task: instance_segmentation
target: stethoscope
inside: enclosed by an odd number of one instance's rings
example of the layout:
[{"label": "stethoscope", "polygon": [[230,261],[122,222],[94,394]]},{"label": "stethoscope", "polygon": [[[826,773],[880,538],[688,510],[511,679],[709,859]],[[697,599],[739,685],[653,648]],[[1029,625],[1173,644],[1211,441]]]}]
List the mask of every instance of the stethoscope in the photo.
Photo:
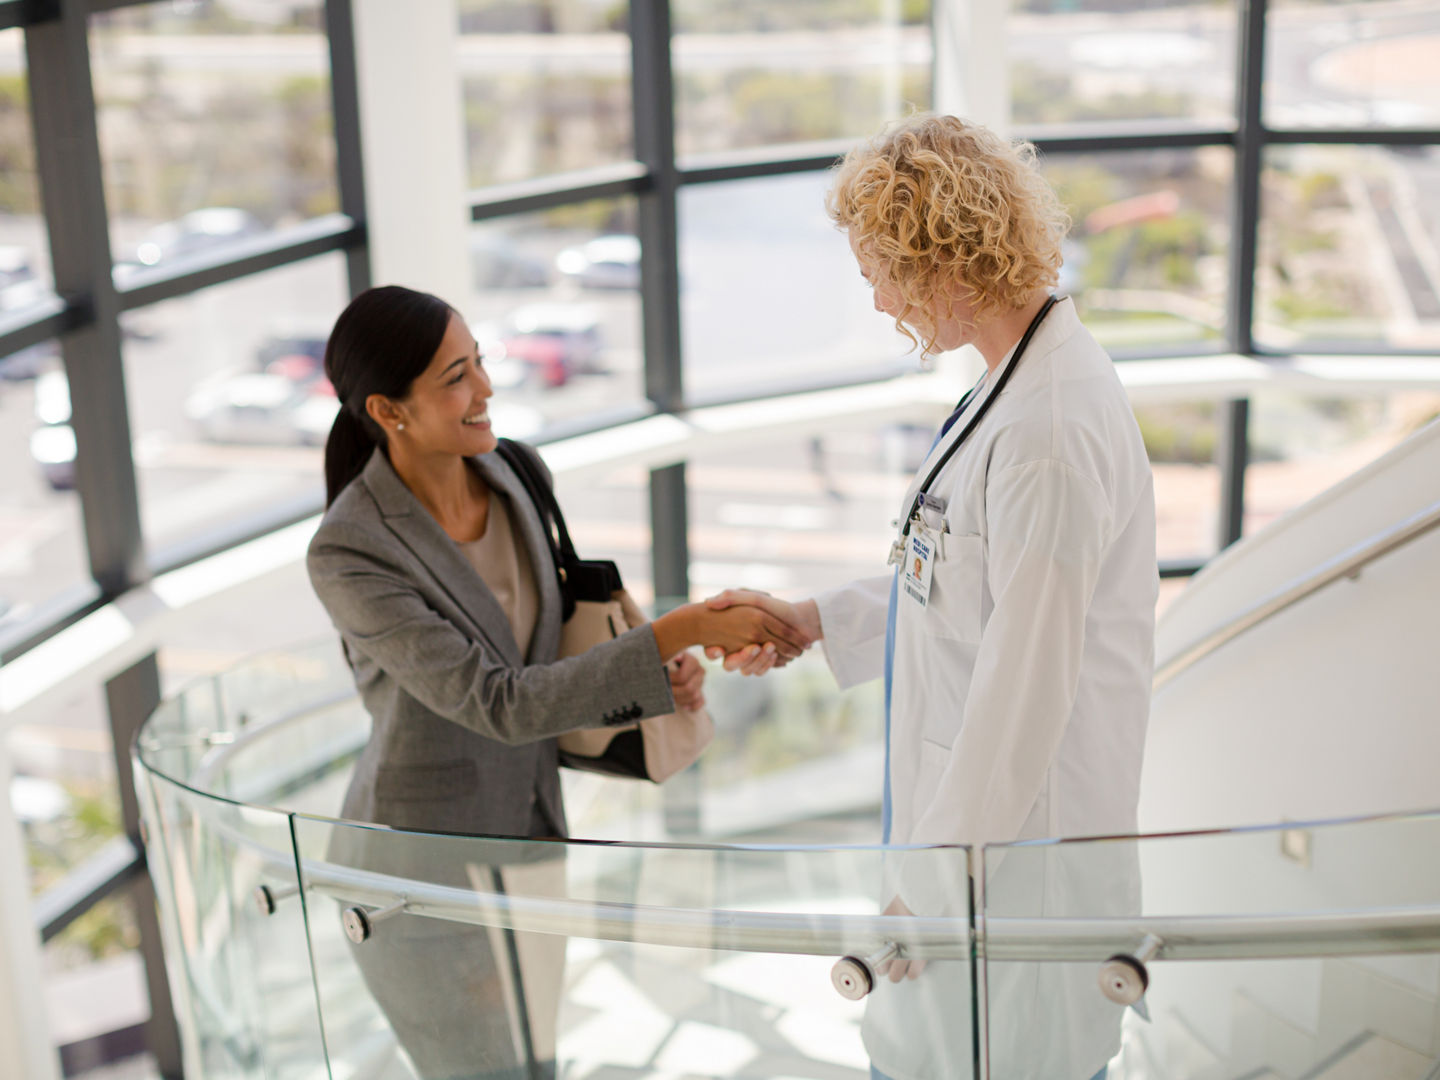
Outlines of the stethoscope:
[{"label": "stethoscope", "polygon": [[[923,529],[934,528],[944,531],[943,505],[929,495],[930,486],[984,417],[1005,387],[1039,326],[1059,298],[1051,294],[1029,324],[1018,344],[1011,360],[1001,373],[992,392],[986,396],[959,434],[941,456],[917,491],[898,538],[892,546],[888,565],[897,565],[903,560],[912,529],[918,527]],[[956,417],[963,413],[984,381],[984,376],[960,400],[950,416]],[[934,523],[927,522],[924,513],[928,508],[934,512]]]}]

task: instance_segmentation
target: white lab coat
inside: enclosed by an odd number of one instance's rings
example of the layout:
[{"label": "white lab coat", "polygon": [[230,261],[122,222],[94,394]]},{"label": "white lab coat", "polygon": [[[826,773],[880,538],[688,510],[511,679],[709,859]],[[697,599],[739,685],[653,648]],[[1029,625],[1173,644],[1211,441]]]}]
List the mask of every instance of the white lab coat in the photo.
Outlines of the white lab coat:
[{"label": "white lab coat", "polygon": [[[891,715],[892,843],[975,845],[1049,837],[1133,834],[1153,666],[1154,613],[1158,588],[1152,475],[1133,412],[1110,359],[1081,324],[1069,299],[1049,311],[1000,396],[929,489],[946,502],[946,520],[926,608],[899,595]],[[1095,989],[1095,965],[990,965],[987,975],[992,1077],[1087,1080],[1119,1047],[1119,1011]],[[933,964],[916,982],[894,986],[885,981],[870,1000],[864,1035],[876,1066],[897,1080],[949,1080],[970,1075],[969,980],[965,964]],[[990,852],[986,886],[988,915],[1076,916],[1139,913],[1138,869],[1132,844]],[[817,597],[827,659],[842,688],[882,675],[889,573]],[[965,914],[965,868],[959,852],[897,853],[886,889],[918,914]],[[918,486],[989,390],[987,386],[921,466],[898,511],[907,514]]]}]

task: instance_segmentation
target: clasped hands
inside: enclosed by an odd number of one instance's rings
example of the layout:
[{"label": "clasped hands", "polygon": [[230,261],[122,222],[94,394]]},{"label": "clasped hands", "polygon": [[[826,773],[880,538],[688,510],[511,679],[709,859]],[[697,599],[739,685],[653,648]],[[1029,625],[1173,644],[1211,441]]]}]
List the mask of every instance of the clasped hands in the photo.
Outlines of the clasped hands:
[{"label": "clasped hands", "polygon": [[[793,604],[756,590],[730,589],[708,599],[704,604],[712,612],[752,613],[763,617],[763,624],[771,633],[734,647],[729,643],[706,643],[705,653],[710,660],[722,660],[725,671],[738,671],[746,675],[762,675],[774,667],[782,667],[823,637],[817,605],[813,599]],[[778,633],[772,633],[777,623],[785,628]]]}]

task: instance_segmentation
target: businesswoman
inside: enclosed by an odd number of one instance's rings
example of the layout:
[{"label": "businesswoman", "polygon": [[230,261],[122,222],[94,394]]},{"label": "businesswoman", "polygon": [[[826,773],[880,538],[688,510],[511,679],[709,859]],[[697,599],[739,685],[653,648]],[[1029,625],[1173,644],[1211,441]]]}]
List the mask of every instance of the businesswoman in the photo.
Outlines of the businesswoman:
[{"label": "businesswoman", "polygon": [[[327,509],[306,561],[313,586],[338,630],[374,730],[354,770],[341,812],[347,818],[413,830],[525,838],[566,837],[554,737],[568,731],[663,714],[702,702],[702,672],[687,648],[764,643],[795,656],[806,642],[782,621],[753,607],[721,612],[689,604],[573,658],[557,659],[562,619],[561,595],[539,516],[520,481],[497,452],[487,406],[493,392],[475,341],[457,312],[434,296],[392,285],[365,291],[339,315],[326,346],[325,369],[341,405],[325,449]],[[525,1058],[544,1058],[553,1037],[554,994],[528,994],[529,1031],[515,1037],[515,986],[505,987],[504,952],[485,934],[402,915],[354,951],[366,981],[421,1075],[430,1078],[527,1076]],[[331,844],[331,856],[372,870],[395,869],[406,846],[387,836],[342,829]],[[489,891],[491,875],[472,867],[426,867],[432,881],[453,875]]]},{"label": "businesswoman", "polygon": [[[842,687],[884,676],[888,713],[883,838],[892,844],[985,844],[1057,836],[1134,834],[1152,671],[1156,578],[1154,489],[1146,452],[1116,369],[1066,299],[1053,297],[1068,219],[1035,164],[1033,151],[953,116],[914,116],[855,150],[838,167],[827,204],[881,310],[929,354],[973,345],[986,363],[984,377],[957,405],[901,501],[890,572],[793,605],[754,593],[723,593],[715,607],[756,602],[822,640],[826,658]],[[1119,1015],[1077,966],[1001,964],[989,967],[990,1061],[995,1076],[1085,1080],[1118,1049]],[[937,1080],[969,1073],[969,1026],[952,1022],[970,993],[965,972],[899,961],[871,1002],[864,1033],[876,1068],[896,1080]],[[1139,909],[1134,852],[1115,845],[1103,852],[1055,848],[991,856],[987,887],[993,915],[1116,915]],[[890,914],[964,914],[964,874],[933,852],[893,856],[884,899]],[[726,662],[757,673],[771,662],[750,650]]]}]

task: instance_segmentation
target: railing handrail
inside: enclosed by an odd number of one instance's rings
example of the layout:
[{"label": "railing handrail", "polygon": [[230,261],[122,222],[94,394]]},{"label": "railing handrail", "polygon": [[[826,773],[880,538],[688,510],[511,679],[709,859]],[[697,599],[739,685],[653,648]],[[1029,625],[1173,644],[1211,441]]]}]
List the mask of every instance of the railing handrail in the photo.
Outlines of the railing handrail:
[{"label": "railing handrail", "polygon": [[[679,908],[557,897],[525,897],[411,880],[311,859],[300,860],[305,887],[343,903],[383,909],[401,902],[410,915],[497,928],[632,943],[717,950],[834,956],[872,951],[884,943],[897,943],[911,958],[965,960],[973,955],[1000,962],[1097,962],[1130,950],[1151,934],[1164,941],[1163,960],[1244,960],[1400,953],[1440,952],[1440,905],[1257,915],[1099,917],[1077,918],[977,916],[972,927],[969,917],[806,914]],[[293,880],[294,862],[275,855],[274,866]]]},{"label": "railing handrail", "polygon": [[1353,579],[1367,565],[1440,526],[1440,502],[1436,502],[1394,526],[1355,545],[1319,565],[1316,569],[1277,590],[1181,651],[1156,671],[1152,688],[1157,690],[1195,664],[1238,636],[1345,576]]}]

